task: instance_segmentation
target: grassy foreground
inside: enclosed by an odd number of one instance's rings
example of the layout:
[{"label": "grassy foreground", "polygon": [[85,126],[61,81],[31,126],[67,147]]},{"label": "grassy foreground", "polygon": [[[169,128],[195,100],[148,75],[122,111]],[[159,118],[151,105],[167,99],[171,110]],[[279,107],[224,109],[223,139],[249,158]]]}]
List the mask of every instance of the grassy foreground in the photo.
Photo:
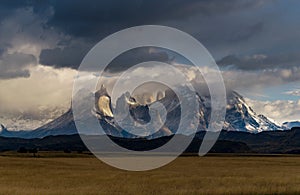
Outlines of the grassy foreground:
[{"label": "grassy foreground", "polygon": [[29,156],[21,156],[17,157],[12,155],[0,156],[0,194],[18,194],[23,195],[30,194],[80,194],[84,195],[89,194],[300,194],[300,157],[289,157],[285,156],[269,157],[241,157],[235,156],[185,157],[181,157],[166,166],[156,170],[144,172],[130,172],[118,170],[105,164],[93,157],[89,157],[86,155],[75,155],[70,154],[70,158],[64,155],[47,155],[41,154],[41,158],[33,158]]}]

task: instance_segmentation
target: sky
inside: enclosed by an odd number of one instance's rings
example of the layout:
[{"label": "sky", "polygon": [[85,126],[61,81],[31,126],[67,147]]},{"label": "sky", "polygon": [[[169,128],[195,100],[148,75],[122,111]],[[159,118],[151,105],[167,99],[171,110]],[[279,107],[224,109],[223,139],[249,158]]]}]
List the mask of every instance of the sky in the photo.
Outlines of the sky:
[{"label": "sky", "polygon": [[[4,0],[0,2],[0,123],[4,123],[9,127],[13,125],[12,119],[22,121],[23,128],[31,128],[46,122],[67,110],[70,106],[73,80],[77,73],[77,69],[86,53],[98,42],[107,36],[122,29],[139,25],[163,25],[173,27],[188,33],[194,37],[204,45],[212,55],[222,71],[226,87],[237,91],[242,94],[257,113],[261,113],[280,123],[287,121],[300,120],[300,9],[300,1],[294,0],[231,0],[227,1],[209,0],[168,0],[164,1],[154,0],[133,0],[129,1],[119,0],[84,1],[74,0],[47,0],[43,1],[33,0],[18,0],[14,1]],[[162,61],[183,61],[178,57],[174,60],[168,52],[153,48],[145,48],[128,54],[121,60],[115,60],[110,71],[114,73],[128,68],[128,64],[139,61],[155,59]]]}]

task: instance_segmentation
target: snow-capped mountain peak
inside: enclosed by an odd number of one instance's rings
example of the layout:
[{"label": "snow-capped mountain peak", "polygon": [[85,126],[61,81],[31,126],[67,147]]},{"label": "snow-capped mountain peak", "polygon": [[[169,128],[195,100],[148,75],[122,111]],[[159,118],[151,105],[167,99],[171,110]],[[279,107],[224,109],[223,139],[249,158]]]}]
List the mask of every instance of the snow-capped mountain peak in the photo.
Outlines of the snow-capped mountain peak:
[{"label": "snow-capped mountain peak", "polygon": [[226,117],[226,121],[227,127],[223,128],[226,130],[243,131],[256,132],[267,131],[278,130],[282,130],[282,128],[275,123],[270,120],[265,116],[261,114],[257,114],[247,103],[243,97],[239,94],[234,91],[228,94],[228,101]]}]

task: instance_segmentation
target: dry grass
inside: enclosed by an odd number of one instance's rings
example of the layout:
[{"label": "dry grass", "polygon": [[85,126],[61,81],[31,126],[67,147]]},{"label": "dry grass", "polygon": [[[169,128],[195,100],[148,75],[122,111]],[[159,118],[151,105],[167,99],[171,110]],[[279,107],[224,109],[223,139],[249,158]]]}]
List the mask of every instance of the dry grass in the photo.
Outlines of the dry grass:
[{"label": "dry grass", "polygon": [[75,155],[76,158],[51,155],[46,158],[16,157],[12,155],[0,157],[0,194],[20,194],[24,195],[29,194],[97,194],[300,194],[300,157],[228,157],[224,156],[220,157],[181,157],[170,164],[166,166],[156,170],[145,172],[130,172],[118,170],[107,165],[92,157],[84,157],[87,155]]}]

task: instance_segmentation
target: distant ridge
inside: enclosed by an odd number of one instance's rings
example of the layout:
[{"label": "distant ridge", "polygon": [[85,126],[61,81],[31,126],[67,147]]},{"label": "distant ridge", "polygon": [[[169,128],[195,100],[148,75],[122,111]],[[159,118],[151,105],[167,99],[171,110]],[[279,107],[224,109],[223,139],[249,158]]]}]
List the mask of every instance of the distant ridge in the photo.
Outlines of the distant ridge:
[{"label": "distant ridge", "polygon": [[[213,153],[246,153],[269,154],[300,154],[300,128],[292,128],[292,130],[282,131],[271,131],[254,134],[247,132],[226,131],[222,131],[218,140],[210,152]],[[41,139],[28,139],[14,138],[0,137],[0,151],[17,150],[21,147],[30,148],[38,148],[39,150],[54,151],[61,151],[65,150],[76,151],[87,151],[87,149],[80,138],[79,134],[67,135],[49,136]],[[170,140],[173,136],[166,136],[150,140],[139,138],[131,139],[109,136],[113,141],[123,147],[133,150],[148,150],[153,149],[162,145]],[[188,153],[197,153],[203,138],[205,132],[198,132],[190,145],[185,152]],[[185,139],[188,137],[183,135],[182,134],[181,139]],[[94,136],[85,136],[88,138],[94,139]],[[100,140],[105,137],[103,136],[97,136]],[[111,151],[103,151],[107,153]]]}]

